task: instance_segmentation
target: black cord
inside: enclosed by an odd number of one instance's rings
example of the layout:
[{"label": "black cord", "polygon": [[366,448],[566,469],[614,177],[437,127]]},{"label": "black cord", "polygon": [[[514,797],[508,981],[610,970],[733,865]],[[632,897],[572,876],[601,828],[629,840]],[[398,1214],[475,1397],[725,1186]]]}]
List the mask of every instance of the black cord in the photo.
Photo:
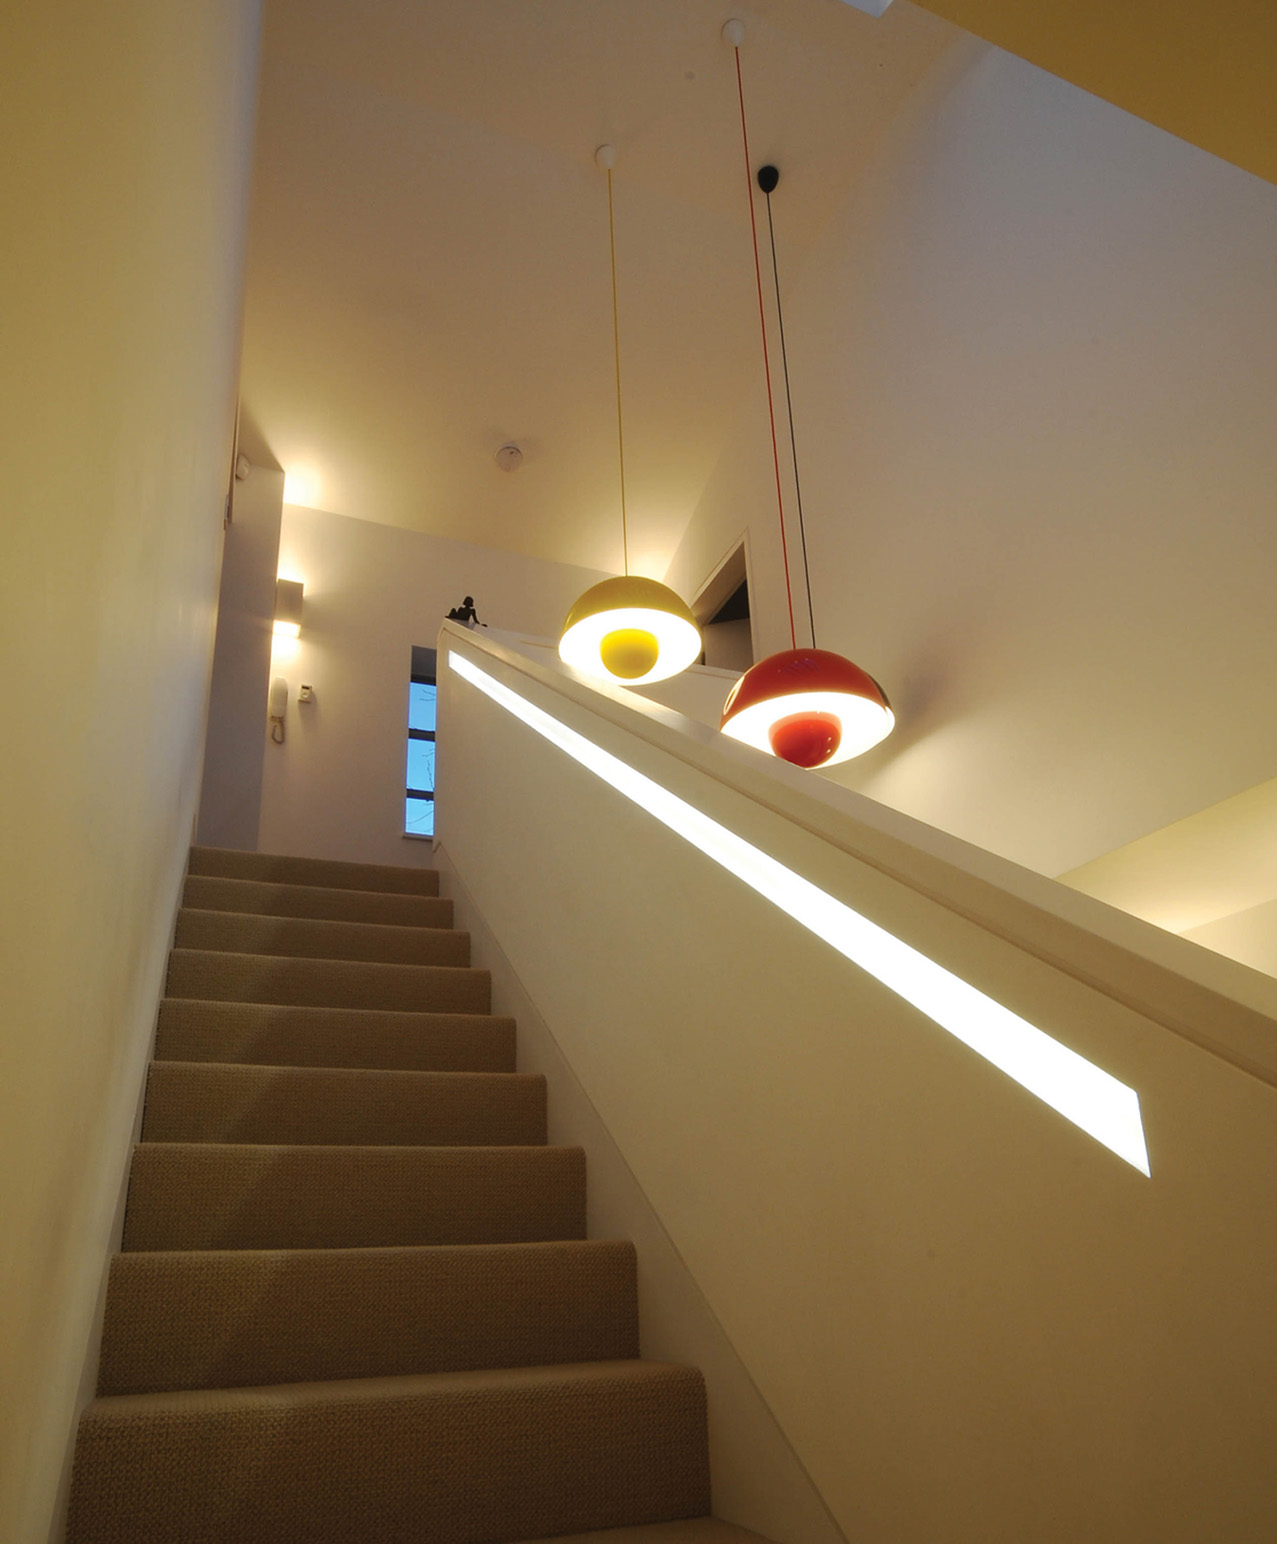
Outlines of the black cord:
[{"label": "black cord", "polygon": [[785,393],[795,479],[796,499],[804,575],[813,648],[817,646],[802,501],[785,337],[771,204],[771,192],[780,179],[774,167],[761,168],[758,176],[760,185],[766,196],[769,232]]}]

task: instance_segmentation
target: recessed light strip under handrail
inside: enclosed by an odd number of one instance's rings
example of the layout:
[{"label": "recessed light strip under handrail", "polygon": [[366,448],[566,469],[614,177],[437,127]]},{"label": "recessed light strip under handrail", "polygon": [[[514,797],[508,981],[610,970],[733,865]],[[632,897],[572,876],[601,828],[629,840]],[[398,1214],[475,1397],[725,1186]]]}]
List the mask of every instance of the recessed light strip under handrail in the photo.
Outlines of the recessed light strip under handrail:
[{"label": "recessed light strip under handrail", "polygon": [[685,840],[1143,1174],[1151,1173],[1137,1092],[826,892],[498,681],[463,656],[450,649],[447,663],[458,675]]}]

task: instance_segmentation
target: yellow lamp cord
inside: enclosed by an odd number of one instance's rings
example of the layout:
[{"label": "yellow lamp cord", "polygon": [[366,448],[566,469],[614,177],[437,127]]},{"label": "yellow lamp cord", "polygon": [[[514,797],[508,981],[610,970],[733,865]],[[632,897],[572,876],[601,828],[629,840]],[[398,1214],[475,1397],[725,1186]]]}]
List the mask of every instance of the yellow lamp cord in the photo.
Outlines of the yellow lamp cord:
[{"label": "yellow lamp cord", "polygon": [[623,552],[623,572],[628,577],[628,547],[621,379],[620,367],[618,299],[613,201],[613,186],[612,169],[607,167],[609,229],[611,260],[612,299],[617,412]]}]

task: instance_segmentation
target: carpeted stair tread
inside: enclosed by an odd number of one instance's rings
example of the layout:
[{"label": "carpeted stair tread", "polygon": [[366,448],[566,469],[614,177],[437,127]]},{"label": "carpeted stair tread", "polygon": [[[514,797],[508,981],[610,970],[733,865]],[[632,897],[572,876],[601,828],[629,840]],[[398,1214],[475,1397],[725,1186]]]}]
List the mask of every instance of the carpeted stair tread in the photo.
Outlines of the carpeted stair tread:
[{"label": "carpeted stair tread", "polygon": [[143,1142],[446,1146],[535,1145],[546,1141],[546,1089],[544,1076],[521,1074],[281,1067],[157,1060],[151,1064],[144,1107]]},{"label": "carpeted stair tread", "polygon": [[701,1517],[676,1521],[558,1536],[553,1540],[523,1540],[519,1544],[770,1544],[762,1536],[712,1517]]},{"label": "carpeted stair tread", "polygon": [[469,934],[447,929],[334,920],[284,917],[182,908],[177,918],[174,946],[185,949],[226,951],[235,953],[423,965],[467,966],[471,959]]},{"label": "carpeted stair tread", "polygon": [[543,1544],[766,1544],[711,1518],[703,1378],[691,1369],[639,1361],[635,1257],[630,1244],[586,1240],[585,1156],[580,1148],[546,1145],[545,1080],[516,1073],[514,1021],[492,1015],[489,973],[469,968],[469,937],[455,931],[434,870],[193,848],[127,1199],[122,1253],[111,1262],[97,1398],[82,1415],[76,1451],[66,1544]]},{"label": "carpeted stair tread", "polygon": [[171,953],[166,991],[171,996],[250,1002],[339,1007],[378,1008],[404,1011],[489,1012],[490,986],[488,972],[461,967],[407,965],[376,962],[298,958],[175,948]]},{"label": "carpeted stair tread", "polygon": [[628,1242],[575,1241],[490,1245],[334,1250],[125,1253],[114,1257],[109,1278],[98,1390],[110,1394],[373,1377],[452,1370],[637,1358],[638,1340],[634,1249]]},{"label": "carpeted stair tread", "polygon": [[161,1001],[156,1056],[168,1060],[219,1061],[281,1065],[416,1070],[513,1072],[515,1068],[515,1022],[512,1018],[479,1014],[422,1013],[214,1001],[171,997]]},{"label": "carpeted stair tread", "polygon": [[247,879],[267,882],[402,894],[438,895],[438,874],[434,869],[395,866],[277,855],[228,849],[193,847],[190,854],[188,874]]},{"label": "carpeted stair tread", "polygon": [[453,920],[453,902],[439,897],[329,888],[321,886],[284,884],[216,876],[190,874],[185,883],[182,905],[194,909],[330,920],[341,920],[404,926],[451,928]]},{"label": "carpeted stair tread", "polygon": [[371,1544],[464,1544],[549,1536],[705,1515],[710,1508],[703,1381],[692,1369],[638,1361],[611,1362],[241,1389],[115,1396],[93,1401],[82,1416],[72,1486],[67,1544]]},{"label": "carpeted stair tread", "polygon": [[583,1151],[573,1147],[459,1147],[317,1146],[143,1142],[134,1150],[122,1243],[125,1250],[358,1248],[397,1245],[462,1244],[578,1239],[585,1237],[585,1164]]}]

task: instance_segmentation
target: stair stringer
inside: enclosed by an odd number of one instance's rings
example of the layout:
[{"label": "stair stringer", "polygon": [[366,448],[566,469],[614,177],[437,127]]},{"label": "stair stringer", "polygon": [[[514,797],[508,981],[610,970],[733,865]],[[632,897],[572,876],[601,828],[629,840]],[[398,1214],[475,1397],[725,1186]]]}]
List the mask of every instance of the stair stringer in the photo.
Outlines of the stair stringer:
[{"label": "stair stringer", "polygon": [[491,973],[492,1013],[514,1016],[519,1024],[517,1071],[544,1074],[550,1088],[548,1142],[584,1148],[589,1172],[587,1237],[632,1239],[638,1252],[640,1340],[645,1358],[697,1366],[704,1375],[708,1398],[710,1463],[715,1516],[783,1544],[849,1544],[842,1531],[727,1334],[548,1025],[454,865],[444,842],[436,841],[434,855],[442,895],[454,902],[454,926],[470,932],[472,965]]}]

